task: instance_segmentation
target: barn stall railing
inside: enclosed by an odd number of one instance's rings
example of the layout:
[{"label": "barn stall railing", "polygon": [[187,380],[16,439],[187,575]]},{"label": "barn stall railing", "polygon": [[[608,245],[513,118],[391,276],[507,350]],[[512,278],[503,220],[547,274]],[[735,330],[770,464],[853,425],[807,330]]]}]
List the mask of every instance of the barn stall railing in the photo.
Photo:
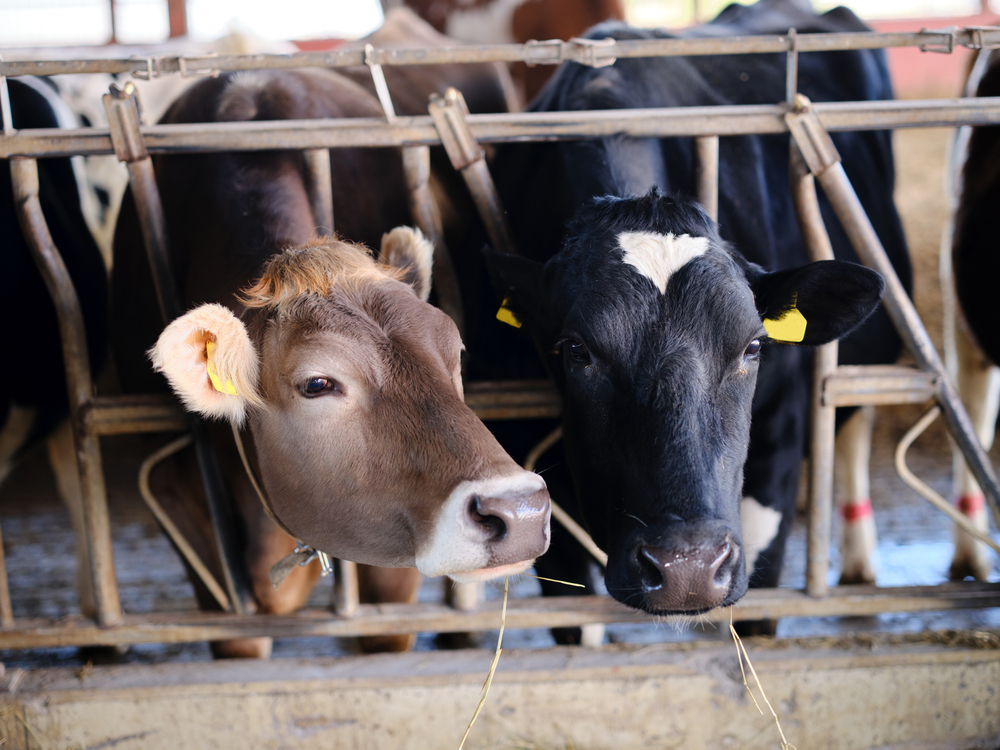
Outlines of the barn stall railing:
[{"label": "barn stall railing", "polygon": [[[261,635],[363,635],[428,631],[471,631],[496,628],[497,606],[488,602],[467,613],[441,605],[360,605],[352,617],[313,610],[290,616],[195,613],[160,615],[121,615],[115,582],[104,577],[108,606],[96,623],[82,616],[54,621],[1,619],[0,647],[191,641]],[[718,135],[788,132],[789,104],[577,113],[468,116],[471,134],[480,142],[592,138],[615,134],[639,137],[702,136],[702,185],[714,185],[710,158]],[[141,127],[140,140],[148,153],[188,153],[199,151],[438,145],[442,140],[431,117],[384,120],[318,121]],[[822,562],[811,566],[809,593],[788,589],[752,591],[736,608],[738,618],[848,615],[1000,606],[1000,587],[993,584],[954,584],[907,588],[839,587],[824,592],[828,562],[821,551]],[[975,48],[1000,44],[999,29],[966,29],[906,34],[836,34],[700,40],[653,40],[654,44],[616,42],[615,57],[789,51],[789,81],[794,82],[794,57],[805,51],[920,45],[950,52],[957,44]],[[825,129],[833,130],[994,124],[1000,122],[1000,99],[959,99],[918,102],[856,102],[813,105]],[[862,373],[837,369],[816,385],[823,406],[869,403],[918,403],[941,394],[941,376],[907,367]],[[94,398],[92,391],[73,413],[77,435],[94,439],[103,434],[185,429],[189,421],[166,401],[148,397]],[[34,159],[60,155],[116,153],[110,132],[99,128],[74,131],[7,132],[0,140],[0,157],[10,159],[23,184],[29,184]],[[647,617],[605,598],[525,599],[510,605],[508,627],[557,627],[598,622],[647,621]],[[373,50],[367,59],[382,64],[426,64],[446,61],[521,60],[543,63],[576,58],[581,44],[574,42],[435,50]],[[558,399],[546,384],[470,384],[466,398],[483,419],[557,415]],[[156,75],[172,68],[190,74],[192,58],[156,58],[136,60],[0,62],[0,73],[10,75],[63,72],[126,71]],[[358,65],[366,63],[356,50],[333,53],[210,59],[211,69]],[[822,502],[811,502],[812,514],[826,512],[826,526],[811,522],[811,561],[816,547],[828,547],[829,493]],[[583,63],[608,64],[611,49],[592,45]],[[107,518],[102,482],[90,504]],[[995,480],[986,475],[981,483],[996,501]],[[821,439],[823,451],[832,456],[832,431]],[[0,587],[0,615],[12,611]],[[40,236],[45,225],[35,222],[29,232]],[[111,539],[106,527],[94,536]],[[728,619],[728,612],[718,612],[713,619]],[[92,566],[106,571],[106,561]]]}]

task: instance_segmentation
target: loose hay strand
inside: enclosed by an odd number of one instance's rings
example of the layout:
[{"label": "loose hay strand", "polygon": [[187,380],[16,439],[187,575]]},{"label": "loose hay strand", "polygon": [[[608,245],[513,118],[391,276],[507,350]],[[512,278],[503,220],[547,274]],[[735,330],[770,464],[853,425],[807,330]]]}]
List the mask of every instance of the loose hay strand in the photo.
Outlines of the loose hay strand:
[{"label": "loose hay strand", "polygon": [[540,580],[548,581],[557,583],[569,586],[583,588],[587,588],[584,584],[569,582],[535,575],[524,573],[524,575]]},{"label": "loose hay strand", "polygon": [[501,622],[496,651],[491,664],[487,677],[481,690],[481,697],[478,705],[460,743],[459,750],[462,750],[474,724],[484,706],[502,651],[502,640],[504,631],[509,584],[508,577],[505,575],[504,590],[504,596],[502,608]]},{"label": "loose hay strand", "polygon": [[743,677],[743,683],[746,688],[758,711],[763,715],[763,712],[756,700],[746,678],[746,674],[743,663],[744,659],[752,674],[763,699],[770,711],[774,719],[782,741],[781,750],[796,750],[795,746],[790,744],[785,736],[778,717],[767,697],[760,680],[753,666],[746,649],[735,629],[733,623],[733,611],[730,607],[730,622],[729,627],[736,646],[738,659]]}]

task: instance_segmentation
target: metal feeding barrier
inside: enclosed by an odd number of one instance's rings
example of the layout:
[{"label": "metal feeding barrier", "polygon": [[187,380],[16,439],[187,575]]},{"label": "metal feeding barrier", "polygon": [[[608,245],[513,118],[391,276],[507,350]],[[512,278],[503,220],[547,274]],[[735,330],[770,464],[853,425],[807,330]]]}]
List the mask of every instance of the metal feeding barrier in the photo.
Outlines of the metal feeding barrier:
[{"label": "metal feeding barrier", "polygon": [[[112,154],[126,162],[165,321],[180,312],[169,269],[165,227],[150,154],[299,148],[305,152],[310,196],[321,226],[333,227],[328,148],[401,146],[414,220],[442,249],[440,221],[428,187],[429,146],[442,144],[465,179],[496,248],[515,251],[480,145],[517,141],[582,139],[616,135],[643,137],[694,136],[697,196],[715,219],[717,210],[719,136],[790,132],[792,195],[803,236],[813,260],[833,257],[814,189],[818,180],[862,261],[886,277],[885,305],[917,366],[838,367],[836,343],[817,349],[813,392],[806,588],[752,590],[734,608],[737,620],[803,616],[821,617],[1000,606],[1000,585],[980,582],[889,588],[870,586],[828,587],[835,407],[853,405],[936,402],[1000,523],[1000,499],[996,477],[941,362],[841,168],[829,131],[1000,124],[1000,98],[862,102],[812,103],[796,93],[798,54],[806,52],[912,46],[939,52],[1000,46],[1000,28],[986,27],[890,34],[870,33],[787,35],[709,39],[610,40],[396,49],[348,49],[300,54],[42,61],[0,61],[0,95],[6,92],[5,76],[120,72],[147,79],[175,72],[198,76],[225,70],[430,64],[465,62],[578,63],[602,67],[624,57],[786,52],[786,102],[774,104],[587,112],[469,115],[458,92],[431,101],[429,116],[357,119],[140,126],[133,93],[116,87],[104,98],[111,128],[13,130],[6,105],[0,157],[9,160],[19,220],[58,311],[70,396],[70,413],[83,492],[86,541],[97,604],[96,618],[14,619],[0,550],[0,648],[16,648],[194,641],[263,636],[352,636],[496,629],[500,603],[460,604],[359,604],[351,564],[337,566],[333,612],[311,608],[292,615],[247,615],[248,585],[227,528],[232,509],[202,423],[183,413],[174,401],[161,395],[97,397],[91,381],[79,302],[39,207],[37,157]],[[119,602],[99,442],[103,435],[192,430],[224,565],[225,583],[214,588],[228,612],[179,612],[124,615]],[[651,618],[603,596],[515,599],[507,607],[507,628],[568,627],[593,623],[646,622]],[[560,398],[547,381],[466,384],[466,401],[483,420],[557,417]],[[444,309],[462,325],[457,283],[447,253],[436,252],[434,274]],[[706,614],[706,620],[729,620],[728,609]]]}]

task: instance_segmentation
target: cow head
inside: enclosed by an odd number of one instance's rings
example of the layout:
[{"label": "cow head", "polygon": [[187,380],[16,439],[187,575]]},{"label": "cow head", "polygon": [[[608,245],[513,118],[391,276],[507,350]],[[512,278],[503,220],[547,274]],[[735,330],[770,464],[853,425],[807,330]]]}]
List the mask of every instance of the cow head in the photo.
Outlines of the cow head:
[{"label": "cow head", "polygon": [[759,364],[771,337],[810,346],[826,343],[857,327],[877,306],[884,284],[876,273],[857,265],[829,260],[771,274],[750,263],[720,239],[715,225],[693,201],[665,197],[654,191],[642,198],[597,198],[583,208],[571,222],[564,247],[543,266],[523,258],[487,252],[496,290],[508,309],[540,345],[563,396],[564,443],[583,517],[596,542],[608,553],[607,591],[625,604],[657,614],[696,613],[735,602],[747,591],[747,577],[740,522],[744,462],[747,456],[752,404]]},{"label": "cow head", "polygon": [[464,402],[460,369],[461,339],[450,317],[425,302],[430,283],[431,246],[416,231],[402,227],[383,237],[381,263],[374,262],[363,247],[333,240],[287,250],[269,261],[259,281],[244,294],[242,319],[221,305],[203,305],[172,322],[161,335],[150,356],[188,408],[201,414],[250,425],[262,483],[276,517],[301,540],[333,555],[363,563],[393,567],[416,567],[425,575],[447,575],[460,580],[479,580],[525,570],[548,546],[549,497],[542,478],[518,468]]}]

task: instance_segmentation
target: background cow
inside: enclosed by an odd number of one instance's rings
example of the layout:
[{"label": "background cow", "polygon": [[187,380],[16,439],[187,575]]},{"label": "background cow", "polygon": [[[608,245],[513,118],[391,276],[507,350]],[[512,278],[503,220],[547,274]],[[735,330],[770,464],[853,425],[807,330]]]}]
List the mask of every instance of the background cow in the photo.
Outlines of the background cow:
[{"label": "background cow", "polygon": [[[951,307],[945,311],[946,351],[949,367],[982,444],[987,450],[993,443],[1000,400],[1000,327],[1000,313],[991,298],[1000,267],[996,251],[995,216],[1000,200],[1000,134],[992,127],[971,128],[966,153],[955,152],[954,158],[964,160],[960,174],[955,174],[958,202],[955,214],[951,247],[942,247],[942,273],[943,297]],[[982,531],[988,529],[988,514],[983,493],[967,468],[960,452],[954,450],[954,493],[956,506]],[[984,581],[993,567],[987,546],[955,527],[955,550],[950,570],[953,580],[969,576]],[[1000,57],[993,51],[975,90],[975,96],[1000,96]]]},{"label": "background cow", "polygon": [[[555,499],[581,518],[611,559],[605,576],[609,593],[627,604],[654,612],[696,612],[736,600],[747,585],[776,586],[793,509],[806,431],[811,355],[805,346],[774,346],[761,327],[761,318],[779,318],[795,305],[808,322],[802,344],[816,344],[847,333],[875,307],[881,287],[872,273],[851,264],[804,266],[806,259],[787,189],[788,136],[723,137],[720,144],[719,231],[686,199],[664,195],[693,193],[692,148],[689,139],[642,140],[614,137],[591,141],[509,145],[498,151],[495,173],[523,258],[489,255],[496,296],[489,295],[485,265],[470,254],[461,272],[469,284],[467,338],[472,378],[537,377],[543,372],[530,342],[493,316],[502,299],[534,338],[564,397],[564,446],[539,462]],[[785,74],[783,54],[626,60],[601,70],[565,63],[530,108],[535,111],[764,103],[783,100]],[[889,133],[867,132],[834,135],[848,174],[906,286],[910,272],[902,230],[891,199],[894,176]],[[885,99],[892,95],[882,52],[802,54],[798,88],[814,101]],[[779,0],[727,8],[713,23],[682,33],[695,36],[863,30],[865,25],[843,7],[821,16]],[[840,344],[842,363],[890,363],[899,354],[900,342],[883,311]],[[561,544],[561,531],[554,528],[553,552],[538,562],[542,575],[579,581],[587,569],[583,551]],[[496,425],[495,432],[515,457],[523,456],[546,427]],[[650,39],[672,35],[606,23],[587,34],[593,38]],[[856,260],[827,203],[821,203],[838,259]],[[565,593],[543,582],[546,593]]]},{"label": "background cow", "polygon": [[[252,362],[259,360],[259,384],[243,387],[231,376],[238,397],[206,392],[208,399],[230,404],[258,393],[267,408],[247,412],[265,488],[282,521],[303,539],[332,554],[375,565],[416,566],[426,573],[475,580],[521,569],[546,546],[548,505],[543,481],[517,468],[461,401],[458,336],[444,314],[398,291],[391,296],[370,287],[375,271],[363,271],[348,285],[291,285],[289,290],[258,290],[309,274],[290,260],[278,262],[249,296],[239,297],[241,289],[261,275],[263,262],[282,248],[302,245],[320,229],[311,211],[302,155],[296,151],[161,157],[154,161],[172,249],[172,267],[185,304],[214,303],[210,316],[246,332],[235,337]],[[199,82],[173,105],[162,120],[167,123],[381,116],[379,103],[355,78],[370,86],[370,72],[309,71],[228,74]],[[340,237],[377,248],[385,231],[409,220],[400,153],[395,149],[331,149],[335,229]],[[114,312],[115,353],[124,386],[142,392],[164,388],[143,357],[162,327],[154,302],[131,194],[126,194],[115,239]],[[267,578],[271,565],[290,551],[294,543],[265,516],[225,430],[214,439],[246,525],[247,556],[259,612],[287,612],[302,605],[318,571],[299,569],[275,592]],[[207,520],[191,456],[181,454],[172,468],[182,479],[161,485],[160,491],[189,537],[205,548]],[[423,75],[386,70],[398,114],[408,114],[450,83],[445,67],[419,69]],[[365,571],[361,571],[362,600],[413,601],[420,579],[416,571]],[[314,395],[327,411],[356,403],[359,434],[340,422],[310,427],[303,411]],[[194,336],[193,361],[201,387],[207,386],[205,358],[198,331],[214,330],[195,318],[174,331],[183,346]],[[265,655],[268,642],[217,645],[215,653]],[[464,542],[435,529],[431,520],[446,513],[468,533]],[[429,292],[428,270],[407,255],[399,265],[423,269],[419,287]],[[362,358],[353,367],[338,363],[326,347]],[[321,359],[300,372],[291,367],[302,355],[300,349]],[[523,503],[522,514],[509,514],[509,499]],[[282,390],[294,370],[298,392]],[[333,518],[320,508],[340,497]],[[210,413],[197,397],[185,399],[196,410]],[[343,320],[344,330],[332,332],[328,317]],[[337,242],[327,255],[342,256],[347,246]],[[196,583],[200,603],[213,606],[205,591]],[[397,648],[410,642],[406,637],[389,642]],[[493,76],[492,65],[478,68]]]},{"label": "background cow", "polygon": [[[8,342],[13,355],[0,370],[0,483],[6,478],[15,464],[34,447],[45,441],[61,495],[66,501],[78,539],[82,532],[82,506],[72,434],[66,418],[68,412],[67,389],[61,342],[56,313],[44,282],[32,258],[17,219],[8,163],[0,163],[0,297],[24,324],[8,326]],[[92,377],[96,377],[106,359],[108,282],[106,269],[100,252],[89,231],[81,209],[81,193],[85,190],[79,158],[55,158],[38,160],[40,204],[54,242],[62,256],[79,298],[87,337]],[[13,126],[17,128],[78,128],[80,123],[46,80],[30,77],[8,80]],[[83,555],[82,545],[78,545],[78,585],[84,614],[95,613],[88,563]]]}]

